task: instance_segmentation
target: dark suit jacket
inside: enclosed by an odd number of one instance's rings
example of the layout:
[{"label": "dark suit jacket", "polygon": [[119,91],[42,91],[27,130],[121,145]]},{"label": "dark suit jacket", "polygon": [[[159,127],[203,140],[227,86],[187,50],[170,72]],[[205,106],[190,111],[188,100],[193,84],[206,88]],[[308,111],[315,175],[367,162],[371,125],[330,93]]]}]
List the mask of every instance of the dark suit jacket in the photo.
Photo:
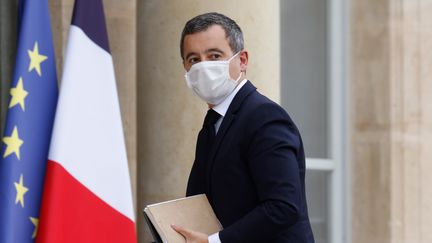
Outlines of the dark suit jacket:
[{"label": "dark suit jacket", "polygon": [[255,87],[248,81],[238,92],[230,105],[217,134],[216,138],[207,161],[199,161],[195,159],[189,179],[187,191],[188,196],[202,193],[206,194],[217,216],[224,228],[219,234],[222,243],[258,242],[263,243],[269,242],[286,243],[310,243],[314,242],[308,215],[305,194],[305,159],[302,142],[298,129],[283,108],[257,92]]}]

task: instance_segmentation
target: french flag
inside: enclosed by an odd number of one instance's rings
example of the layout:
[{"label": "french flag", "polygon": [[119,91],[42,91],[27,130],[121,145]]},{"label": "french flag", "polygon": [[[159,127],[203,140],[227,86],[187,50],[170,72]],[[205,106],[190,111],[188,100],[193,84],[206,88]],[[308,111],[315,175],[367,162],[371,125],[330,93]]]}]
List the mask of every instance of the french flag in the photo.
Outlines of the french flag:
[{"label": "french flag", "polygon": [[36,242],[74,243],[97,242],[120,242],[125,243],[136,242],[136,232],[131,188],[122,125],[112,58],[110,52],[102,4],[101,0],[76,0],[70,29],[62,80],[49,153],[40,215],[40,219]]}]

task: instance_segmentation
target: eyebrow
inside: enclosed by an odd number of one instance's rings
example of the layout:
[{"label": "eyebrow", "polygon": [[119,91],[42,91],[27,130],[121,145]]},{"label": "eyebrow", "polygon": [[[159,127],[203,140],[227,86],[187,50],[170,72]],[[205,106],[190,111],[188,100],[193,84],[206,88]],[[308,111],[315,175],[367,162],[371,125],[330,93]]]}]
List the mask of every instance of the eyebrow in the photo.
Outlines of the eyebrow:
[{"label": "eyebrow", "polygon": [[222,54],[224,54],[224,53],[221,49],[217,48],[211,48],[205,51],[206,55],[207,54],[211,52],[218,52]]},{"label": "eyebrow", "polygon": [[[218,48],[211,48],[206,50],[205,49],[205,54],[207,54],[213,52],[217,52],[223,54],[225,53],[220,49]],[[192,53],[188,53],[185,58],[186,61],[190,56],[197,55],[199,54],[195,52],[190,52]]]}]

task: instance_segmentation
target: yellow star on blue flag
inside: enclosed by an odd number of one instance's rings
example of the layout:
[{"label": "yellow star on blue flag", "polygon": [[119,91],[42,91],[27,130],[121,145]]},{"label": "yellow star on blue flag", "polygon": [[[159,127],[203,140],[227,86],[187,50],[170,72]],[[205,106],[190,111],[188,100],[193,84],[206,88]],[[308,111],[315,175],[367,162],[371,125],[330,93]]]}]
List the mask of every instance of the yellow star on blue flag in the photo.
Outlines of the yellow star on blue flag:
[{"label": "yellow star on blue flag", "polygon": [[9,108],[15,107],[14,106],[19,104],[22,110],[24,111],[25,109],[25,98],[27,97],[28,93],[24,88],[22,78],[20,77],[16,86],[17,87],[11,88],[10,92],[11,98],[9,106]]},{"label": "yellow star on blue flag", "polygon": [[11,154],[14,153],[18,159],[19,161],[20,157],[20,148],[23,143],[24,143],[22,139],[19,138],[18,131],[17,127],[15,126],[12,132],[11,136],[8,136],[3,138],[3,142],[6,144],[6,148],[3,157],[5,158]]},{"label": "yellow star on blue flag", "polygon": [[20,203],[22,208],[24,208],[24,196],[28,191],[29,190],[28,188],[24,186],[23,176],[21,173],[20,177],[19,182],[15,182],[16,193],[15,204],[16,204]]},{"label": "yellow star on blue flag", "polygon": [[41,63],[47,59],[47,56],[41,55],[39,52],[38,44],[36,41],[33,48],[33,50],[28,50],[28,54],[30,58],[30,63],[28,71],[30,72],[31,71],[34,69],[35,69],[39,76],[42,76],[41,71]]}]

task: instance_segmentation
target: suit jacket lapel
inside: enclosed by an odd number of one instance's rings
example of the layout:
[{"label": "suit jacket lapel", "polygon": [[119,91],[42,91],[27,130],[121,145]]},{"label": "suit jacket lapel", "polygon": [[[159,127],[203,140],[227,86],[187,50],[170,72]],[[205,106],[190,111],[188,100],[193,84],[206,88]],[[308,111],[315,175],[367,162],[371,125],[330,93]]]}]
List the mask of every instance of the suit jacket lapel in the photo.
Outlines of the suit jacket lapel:
[{"label": "suit jacket lapel", "polygon": [[[240,109],[241,105],[247,96],[257,89],[249,80],[238,92],[231,103],[224,117],[217,134],[209,156],[207,170],[207,177],[206,175],[207,181],[206,180],[207,187],[207,191],[210,192],[211,172],[213,168],[214,160],[215,156],[217,153],[225,135],[228,131],[232,123],[235,119],[236,113]],[[211,201],[211,198],[208,199]],[[211,193],[208,194],[211,195]]]}]

